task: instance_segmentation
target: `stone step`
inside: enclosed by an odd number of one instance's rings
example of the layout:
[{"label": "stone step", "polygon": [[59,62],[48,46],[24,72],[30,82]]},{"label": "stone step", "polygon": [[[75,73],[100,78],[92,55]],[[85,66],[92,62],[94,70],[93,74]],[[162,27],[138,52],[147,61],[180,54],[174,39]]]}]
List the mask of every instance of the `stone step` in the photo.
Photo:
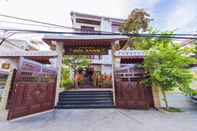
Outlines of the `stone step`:
[{"label": "stone step", "polygon": [[89,104],[85,105],[59,105],[54,108],[61,109],[77,109],[75,108],[80,109],[89,109],[104,108],[114,108],[114,105],[113,104],[109,105],[111,104],[99,104],[101,105],[95,104]]},{"label": "stone step", "polygon": [[102,91],[104,92],[100,91],[68,91],[66,92],[62,92],[59,94],[60,96],[69,95],[86,95],[91,94],[92,95],[96,94],[97,95],[101,94],[112,95],[112,92],[110,91]]},{"label": "stone step", "polygon": [[78,100],[87,101],[96,101],[109,100],[113,100],[113,98],[111,97],[64,97],[66,98],[61,98],[58,100],[65,101],[80,101]]},{"label": "stone step", "polygon": [[60,109],[83,108],[112,108],[113,106],[113,96],[112,91],[67,91],[65,92],[61,92],[59,96],[59,100],[56,108]]},{"label": "stone step", "polygon": [[59,100],[58,105],[73,104],[81,104],[79,105],[86,104],[108,104],[109,103],[110,104],[114,102],[111,100],[107,100],[97,101],[99,100],[95,101],[90,101],[88,100],[84,101],[80,100],[82,101],[79,100],[77,101],[60,101]]}]

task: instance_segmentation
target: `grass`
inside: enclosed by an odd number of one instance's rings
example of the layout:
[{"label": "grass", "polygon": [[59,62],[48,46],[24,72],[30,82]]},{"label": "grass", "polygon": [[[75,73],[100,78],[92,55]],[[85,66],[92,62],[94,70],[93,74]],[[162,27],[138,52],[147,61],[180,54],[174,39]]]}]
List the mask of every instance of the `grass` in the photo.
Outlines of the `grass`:
[{"label": "grass", "polygon": [[165,112],[183,112],[185,111],[179,108],[169,107],[168,109],[165,108],[161,108],[160,111]]}]

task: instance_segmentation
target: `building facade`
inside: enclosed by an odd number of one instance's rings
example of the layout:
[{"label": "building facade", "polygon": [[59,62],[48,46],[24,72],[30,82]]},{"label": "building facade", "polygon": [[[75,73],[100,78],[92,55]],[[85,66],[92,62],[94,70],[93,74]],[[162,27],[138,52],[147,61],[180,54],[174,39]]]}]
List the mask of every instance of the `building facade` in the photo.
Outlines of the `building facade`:
[{"label": "building facade", "polygon": [[[118,33],[119,31],[120,24],[123,23],[124,19],[111,18],[109,17],[99,16],[87,14],[75,12],[71,12],[72,27],[73,27],[75,31],[84,32],[104,32],[111,33],[109,32]],[[95,70],[101,70],[101,73],[104,74],[108,75],[112,74],[112,63],[111,50],[109,50],[107,55],[90,55],[89,57],[91,61],[91,66],[95,68]]]}]

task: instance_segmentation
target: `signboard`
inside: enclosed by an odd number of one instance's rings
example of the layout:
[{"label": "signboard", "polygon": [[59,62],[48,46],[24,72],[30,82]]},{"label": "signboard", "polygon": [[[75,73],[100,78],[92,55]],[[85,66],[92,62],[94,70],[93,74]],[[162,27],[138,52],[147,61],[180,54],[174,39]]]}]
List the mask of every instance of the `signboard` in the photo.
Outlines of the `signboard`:
[{"label": "signboard", "polygon": [[69,47],[65,48],[65,55],[104,55],[108,54],[108,48],[102,47],[96,47],[90,46],[84,47],[86,46],[82,47],[84,46],[80,47]]},{"label": "signboard", "polygon": [[8,70],[9,68],[10,70],[10,65],[11,67],[10,63],[3,63],[1,68],[4,69]]},{"label": "signboard", "polygon": [[119,50],[121,51],[116,51],[115,54],[115,56],[120,57],[144,57],[144,52],[140,50]]},{"label": "signboard", "polygon": [[56,71],[57,69],[50,66],[47,66],[35,61],[30,60],[26,59],[23,58],[23,56],[20,60],[19,69],[23,71],[33,72],[42,73],[40,72],[50,74],[56,74]]},{"label": "signboard", "polygon": [[41,72],[42,68],[42,64],[39,63],[31,60],[25,59],[22,57],[21,56],[19,67],[19,69],[23,71],[36,72]]}]

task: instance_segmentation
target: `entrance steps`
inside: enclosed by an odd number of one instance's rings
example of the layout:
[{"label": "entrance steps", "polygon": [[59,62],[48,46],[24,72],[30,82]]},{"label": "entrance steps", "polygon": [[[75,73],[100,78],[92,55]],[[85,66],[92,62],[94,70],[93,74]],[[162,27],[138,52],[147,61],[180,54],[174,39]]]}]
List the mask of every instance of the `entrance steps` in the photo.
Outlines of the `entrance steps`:
[{"label": "entrance steps", "polygon": [[66,109],[83,108],[88,109],[88,108],[92,109],[97,108],[113,108],[113,95],[112,91],[64,91],[59,94],[59,99],[58,103],[56,107],[58,109]]}]

